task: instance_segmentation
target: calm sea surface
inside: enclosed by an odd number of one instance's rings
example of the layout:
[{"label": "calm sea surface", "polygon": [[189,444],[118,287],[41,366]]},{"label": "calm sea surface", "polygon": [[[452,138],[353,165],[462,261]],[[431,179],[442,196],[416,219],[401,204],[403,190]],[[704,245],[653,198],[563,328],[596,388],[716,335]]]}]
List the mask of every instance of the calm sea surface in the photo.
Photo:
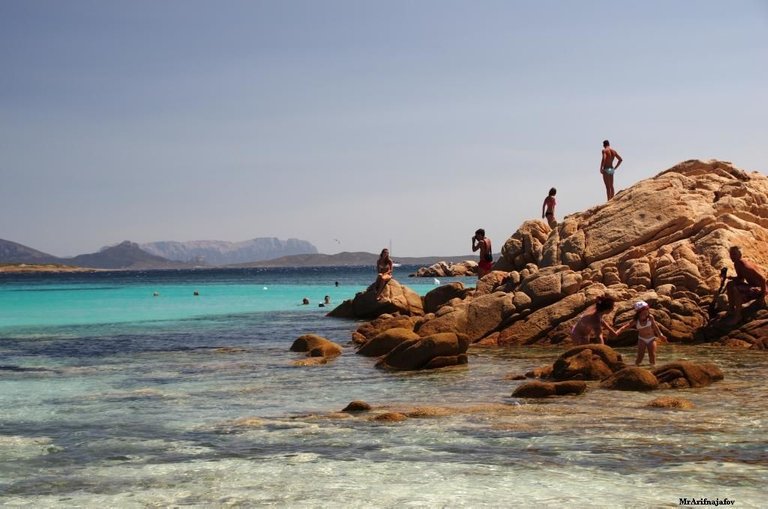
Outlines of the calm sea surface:
[{"label": "calm sea surface", "polygon": [[[527,402],[509,397],[519,382],[504,378],[554,361],[562,349],[536,348],[470,351],[470,365],[431,372],[389,373],[374,369],[374,360],[356,356],[348,340],[359,323],[324,317],[329,309],[317,306],[327,294],[334,306],[372,283],[372,268],[324,268],[198,271],[126,272],[47,275],[0,275],[0,504],[13,507],[557,507],[680,507],[680,498],[736,501],[733,507],[764,507],[768,479],[767,400],[768,354],[706,347],[662,346],[659,362],[684,359],[717,363],[725,373],[724,381],[702,389],[647,394],[592,390],[582,396]],[[304,333],[317,333],[344,345],[344,355],[321,367],[294,367],[292,362],[303,357],[288,350],[293,340]],[[402,423],[383,423],[337,413],[355,399],[400,411],[430,407]],[[678,395],[695,403],[693,411],[658,410],[644,406],[659,395]],[[434,280],[406,278],[416,268],[403,266],[394,276],[423,295],[435,286]],[[619,351],[632,359],[632,348]]]}]

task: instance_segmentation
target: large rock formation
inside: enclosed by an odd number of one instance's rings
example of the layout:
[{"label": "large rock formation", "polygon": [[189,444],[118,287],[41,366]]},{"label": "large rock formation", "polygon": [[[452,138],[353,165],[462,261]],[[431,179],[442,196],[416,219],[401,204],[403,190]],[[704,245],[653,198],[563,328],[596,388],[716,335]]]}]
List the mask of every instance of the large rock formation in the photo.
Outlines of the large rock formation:
[{"label": "large rock formation", "polygon": [[[671,341],[709,340],[729,335],[729,330],[719,330],[708,336],[698,332],[710,322],[707,311],[720,282],[719,273],[722,266],[735,273],[727,251],[731,245],[741,246],[743,254],[768,273],[768,178],[761,173],[747,173],[726,162],[690,160],[618,193],[611,201],[581,213],[569,215],[554,230],[541,220],[526,221],[505,243],[493,271],[480,280],[473,296],[448,302],[414,326],[420,335],[451,331],[460,332],[485,345],[556,343],[569,340],[569,330],[580,314],[603,292],[617,299],[615,311],[606,318],[617,326],[633,318],[632,304],[637,299],[648,301],[664,335]],[[759,322],[730,328],[740,330],[731,343],[764,349],[763,334],[768,328],[768,313],[757,310],[745,319]],[[608,338],[617,345],[635,342],[634,331],[628,331],[617,340]],[[725,296],[716,297],[718,308],[724,308]]]},{"label": "large rock formation", "polygon": [[384,314],[396,314],[420,316],[424,314],[422,299],[418,294],[406,286],[400,284],[396,279],[391,279],[386,285],[378,300],[372,284],[365,292],[360,292],[351,300],[347,300],[330,312],[328,316],[344,318],[374,318]]}]

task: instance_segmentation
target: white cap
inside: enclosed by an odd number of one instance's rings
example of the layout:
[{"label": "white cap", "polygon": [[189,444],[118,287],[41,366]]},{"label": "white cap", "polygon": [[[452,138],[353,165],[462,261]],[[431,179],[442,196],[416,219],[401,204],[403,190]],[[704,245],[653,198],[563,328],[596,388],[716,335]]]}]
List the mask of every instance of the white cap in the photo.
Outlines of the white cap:
[{"label": "white cap", "polygon": [[634,307],[635,311],[639,311],[645,308],[648,308],[649,306],[647,302],[641,300],[641,301],[636,302],[633,307]]}]

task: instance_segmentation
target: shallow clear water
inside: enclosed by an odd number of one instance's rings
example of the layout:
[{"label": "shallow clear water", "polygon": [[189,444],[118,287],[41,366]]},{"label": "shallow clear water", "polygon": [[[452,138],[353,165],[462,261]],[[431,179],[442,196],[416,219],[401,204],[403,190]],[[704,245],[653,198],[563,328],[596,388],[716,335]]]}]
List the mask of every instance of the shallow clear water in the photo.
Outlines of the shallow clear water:
[{"label": "shallow clear water", "polygon": [[[374,360],[358,357],[348,342],[357,322],[327,318],[318,304],[326,294],[336,304],[362,290],[372,281],[370,269],[273,270],[1,276],[0,292],[0,504],[33,507],[243,507],[269,505],[284,507],[505,507],[514,506],[679,507],[679,498],[735,499],[737,507],[760,507],[768,472],[764,381],[768,366],[765,353],[721,349],[663,346],[659,362],[681,358],[714,362],[724,370],[727,379],[704,389],[646,394],[592,390],[581,396],[527,402],[509,397],[519,382],[504,378],[553,361],[561,349],[539,348],[471,351],[469,366],[420,373],[386,373],[373,368]],[[287,350],[297,336],[312,331],[345,345],[343,356],[317,368],[292,366],[301,356]],[[435,414],[390,424],[338,413],[350,400],[361,399],[380,409],[412,412],[415,407],[430,407]],[[689,398],[697,407],[684,411],[650,409],[644,405],[661,394]],[[406,279],[408,267],[395,277],[423,294],[433,287],[432,280]],[[298,305],[304,296],[312,300],[309,306]],[[632,349],[620,350],[631,359]]]}]

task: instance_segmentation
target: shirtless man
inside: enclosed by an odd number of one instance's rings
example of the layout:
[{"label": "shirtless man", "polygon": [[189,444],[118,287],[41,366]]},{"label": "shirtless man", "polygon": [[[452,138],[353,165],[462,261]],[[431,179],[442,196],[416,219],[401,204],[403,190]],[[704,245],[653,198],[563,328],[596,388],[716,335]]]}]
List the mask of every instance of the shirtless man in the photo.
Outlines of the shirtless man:
[{"label": "shirtless man", "polygon": [[491,247],[491,240],[485,236],[485,230],[481,228],[477,230],[472,238],[472,248],[473,252],[480,250],[480,259],[478,265],[478,278],[481,278],[492,270],[493,262]]},{"label": "shirtless man", "polygon": [[[614,178],[614,173],[619,167],[623,160],[619,154],[615,150],[611,148],[608,140],[604,140],[603,143],[602,157],[600,167],[600,173],[602,174],[605,186],[608,200],[612,199],[615,193],[613,184]],[[617,162],[614,167],[614,160],[617,160]]]},{"label": "shirtless man", "polygon": [[736,246],[732,246],[729,251],[730,257],[734,265],[736,276],[729,281],[726,287],[728,297],[730,318],[728,323],[735,324],[741,321],[742,315],[742,305],[746,302],[759,299],[765,300],[767,287],[766,284],[766,279],[758,270],[755,264],[748,260],[743,259],[740,248]]}]

